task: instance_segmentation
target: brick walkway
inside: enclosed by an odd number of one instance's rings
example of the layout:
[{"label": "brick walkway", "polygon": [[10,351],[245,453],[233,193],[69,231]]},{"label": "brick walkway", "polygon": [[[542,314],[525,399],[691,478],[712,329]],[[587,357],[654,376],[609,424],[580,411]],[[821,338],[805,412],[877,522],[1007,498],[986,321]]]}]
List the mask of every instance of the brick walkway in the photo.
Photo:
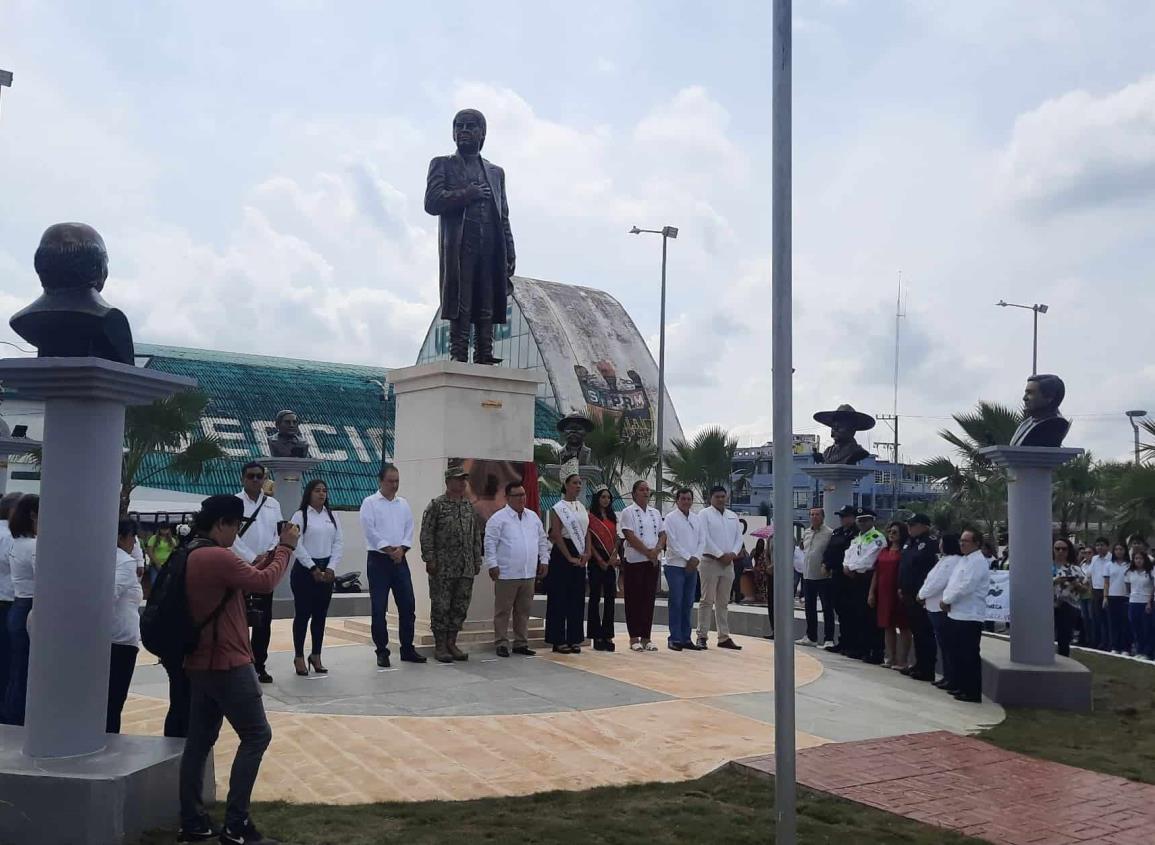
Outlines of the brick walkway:
[{"label": "brick walkway", "polygon": [[[942,731],[865,741],[823,745],[798,751],[797,780],[807,787],[923,822],[1003,845],[1150,845],[1155,842],[1155,787],[1009,752],[978,740]],[[762,773],[774,773],[773,756],[740,760],[738,765]]]}]

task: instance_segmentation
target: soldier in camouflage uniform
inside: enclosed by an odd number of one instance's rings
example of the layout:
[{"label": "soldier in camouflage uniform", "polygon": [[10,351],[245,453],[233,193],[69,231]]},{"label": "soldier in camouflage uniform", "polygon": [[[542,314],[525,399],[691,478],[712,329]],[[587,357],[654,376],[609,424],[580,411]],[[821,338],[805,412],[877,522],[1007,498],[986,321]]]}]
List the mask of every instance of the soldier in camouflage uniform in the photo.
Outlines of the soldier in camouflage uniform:
[{"label": "soldier in camouflage uniform", "polygon": [[469,476],[461,466],[451,466],[445,473],[446,493],[432,500],[423,513],[420,538],[421,552],[429,578],[431,627],[435,641],[435,659],[442,663],[467,660],[468,656],[457,647],[456,638],[465,620],[472,595],[474,577],[480,572],[483,553],[483,523],[472,504],[465,496],[466,482]]}]

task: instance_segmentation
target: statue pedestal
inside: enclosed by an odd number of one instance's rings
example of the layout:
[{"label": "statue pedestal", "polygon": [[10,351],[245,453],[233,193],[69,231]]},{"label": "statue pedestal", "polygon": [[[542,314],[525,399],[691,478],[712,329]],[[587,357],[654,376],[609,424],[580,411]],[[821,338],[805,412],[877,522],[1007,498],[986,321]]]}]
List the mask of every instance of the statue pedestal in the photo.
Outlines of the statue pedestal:
[{"label": "statue pedestal", "polygon": [[[395,452],[400,478],[399,494],[410,503],[415,521],[413,545],[407,556],[413,579],[419,632],[429,624],[429,591],[420,549],[420,525],[423,511],[432,499],[445,492],[444,472],[450,458],[477,459],[528,462],[533,458],[535,395],[542,376],[532,371],[448,361],[442,361],[389,371],[396,399]],[[494,588],[484,566],[476,581],[464,631],[492,631]]]},{"label": "statue pedestal", "polygon": [[7,492],[8,472],[8,460],[11,456],[27,454],[40,447],[41,442],[25,438],[16,438],[9,436],[0,437],[0,477],[0,497]]},{"label": "statue pedestal", "polygon": [[[280,457],[268,457],[260,460],[272,474],[275,484],[275,498],[281,506],[283,517],[288,521],[301,503],[305,474],[320,463],[320,459],[314,458]],[[292,601],[290,578],[286,575],[278,584],[274,593],[274,600],[281,599]]]},{"label": "statue pedestal", "polygon": [[822,501],[827,525],[836,529],[840,524],[840,519],[835,513],[846,505],[853,505],[853,488],[855,483],[873,472],[873,470],[849,464],[816,464],[801,468],[805,474],[820,481],[822,485],[823,496]]},{"label": "statue pedestal", "polygon": [[[44,399],[45,414],[35,600],[31,621],[31,643],[25,727],[0,732],[0,777],[8,809],[0,815],[0,841],[80,843],[118,841],[125,834],[155,824],[158,811],[171,821],[175,806],[180,744],[159,738],[134,738],[130,752],[123,739],[105,735],[125,406],[147,403],[194,386],[196,381],[96,358],[37,358],[0,361],[0,381],[25,396]],[[43,787],[46,771],[58,782],[55,791]]]},{"label": "statue pedestal", "polygon": [[1082,449],[1068,448],[995,446],[982,449],[981,453],[1008,473],[1008,524],[1011,601],[1010,655],[983,658],[983,692],[1000,704],[1090,712],[1091,708],[1091,674],[1083,665],[1068,658],[1056,657],[1051,553],[1053,534],[1052,505],[1052,477],[1054,469],[1082,454]]}]

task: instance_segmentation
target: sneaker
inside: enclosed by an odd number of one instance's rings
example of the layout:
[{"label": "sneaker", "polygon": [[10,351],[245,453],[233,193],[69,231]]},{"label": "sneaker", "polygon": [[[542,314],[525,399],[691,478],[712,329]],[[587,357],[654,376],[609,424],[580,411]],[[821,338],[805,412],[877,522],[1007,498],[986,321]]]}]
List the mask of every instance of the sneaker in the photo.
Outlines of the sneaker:
[{"label": "sneaker", "polygon": [[706,637],[699,637],[697,640],[697,645],[700,650],[708,650],[708,645]]},{"label": "sneaker", "polygon": [[635,642],[630,645],[631,651],[640,652],[644,651],[643,645],[639,642]]},{"label": "sneaker", "polygon": [[200,842],[208,841],[217,836],[217,832],[213,827],[210,818],[206,815],[199,818],[196,822],[187,828],[183,827],[179,830],[177,842],[181,843]]},{"label": "sneaker", "polygon": [[227,825],[220,831],[219,842],[223,845],[279,845],[278,841],[263,837],[248,818],[239,828],[233,829]]},{"label": "sneaker", "polygon": [[823,649],[827,648],[828,646],[833,644],[831,640],[830,642],[822,640],[815,643],[816,648]]},{"label": "sneaker", "polygon": [[642,644],[644,652],[657,652],[658,648],[655,644],[650,641],[647,641]]},{"label": "sneaker", "polygon": [[816,647],[820,644],[804,636],[796,640],[794,644],[801,646]]}]

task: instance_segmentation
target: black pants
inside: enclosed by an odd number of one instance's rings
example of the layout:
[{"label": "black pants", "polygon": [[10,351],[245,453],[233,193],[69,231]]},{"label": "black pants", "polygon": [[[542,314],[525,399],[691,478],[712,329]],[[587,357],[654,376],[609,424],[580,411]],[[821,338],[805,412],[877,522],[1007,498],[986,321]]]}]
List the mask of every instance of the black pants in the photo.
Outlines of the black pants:
[{"label": "black pants", "polygon": [[188,677],[183,667],[183,657],[162,658],[162,664],[168,676],[169,688],[169,705],[164,724],[164,736],[172,738],[184,738],[188,736],[190,696],[191,694]]},{"label": "black pants", "polygon": [[608,567],[604,570],[592,560],[587,566],[587,574],[589,590],[589,598],[587,620],[587,637],[592,640],[613,640],[615,631],[615,615],[617,572],[615,567]]},{"label": "black pants", "polygon": [[398,635],[402,656],[415,653],[414,641],[415,631],[415,600],[411,574],[407,560],[403,557],[399,563],[393,561],[389,556],[377,551],[368,551],[366,568],[371,604],[371,633],[377,655],[386,657],[390,654],[387,618],[389,596],[392,592],[398,618]]},{"label": "black pants", "polygon": [[821,600],[823,619],[823,638],[826,642],[833,643],[834,639],[834,621],[833,584],[830,578],[824,579],[803,579],[803,590],[807,638],[812,642],[818,642],[818,614],[817,603]]},{"label": "black pants", "polygon": [[[333,582],[317,582],[310,571],[300,564],[293,564],[290,579],[294,600],[293,639],[296,657],[303,658],[305,637],[307,628],[311,633],[311,655],[320,655],[322,647],[325,627],[333,590]],[[328,566],[328,559],[314,561],[322,570]]]},{"label": "black pants", "polygon": [[[551,554],[545,584],[547,595],[545,641],[552,645],[579,645],[584,641],[583,624],[586,578],[585,568],[571,564],[555,546]],[[569,554],[577,558],[578,553],[570,541],[566,540]]]},{"label": "black pants", "polygon": [[7,687],[11,657],[11,647],[7,627],[9,609],[12,607],[12,601],[0,601],[0,705]]},{"label": "black pants", "polygon": [[981,696],[981,666],[980,647],[982,631],[982,621],[961,621],[947,617],[945,625],[945,630],[948,647],[952,654],[952,673],[955,687],[963,694],[970,697]]},{"label": "black pants", "polygon": [[492,334],[494,294],[499,276],[504,272],[504,268],[498,268],[498,247],[495,238],[502,236],[496,227],[490,226],[485,243],[475,245],[463,244],[459,256],[460,277],[459,284],[458,317],[450,323],[450,337],[451,357],[457,360],[467,360],[470,329],[474,327],[474,341],[475,359],[480,355],[492,352]]},{"label": "black pants", "polygon": [[122,709],[125,703],[136,663],[138,647],[124,644],[112,643],[111,650],[106,725],[106,733],[115,734],[120,733]]},{"label": "black pants", "polygon": [[263,672],[266,664],[271,636],[273,594],[252,594],[249,606],[262,612],[262,620],[260,625],[253,626],[251,630],[251,645],[254,657],[254,664],[258,672]]},{"label": "black pants", "polygon": [[1054,609],[1054,621],[1057,649],[1057,653],[1061,656],[1069,656],[1071,643],[1076,622],[1079,618],[1081,611],[1065,602],[1060,602]]},{"label": "black pants", "polygon": [[922,677],[933,678],[937,661],[937,651],[935,635],[930,618],[924,607],[913,601],[905,601],[904,605],[911,629],[915,656],[915,665],[913,674]]},{"label": "black pants", "polygon": [[843,622],[844,628],[849,627],[851,632],[850,645],[844,653],[871,658],[882,658],[884,650],[883,634],[877,623],[877,617],[867,602],[871,577],[871,573],[859,573],[848,579],[848,597],[846,609],[849,625]]}]

